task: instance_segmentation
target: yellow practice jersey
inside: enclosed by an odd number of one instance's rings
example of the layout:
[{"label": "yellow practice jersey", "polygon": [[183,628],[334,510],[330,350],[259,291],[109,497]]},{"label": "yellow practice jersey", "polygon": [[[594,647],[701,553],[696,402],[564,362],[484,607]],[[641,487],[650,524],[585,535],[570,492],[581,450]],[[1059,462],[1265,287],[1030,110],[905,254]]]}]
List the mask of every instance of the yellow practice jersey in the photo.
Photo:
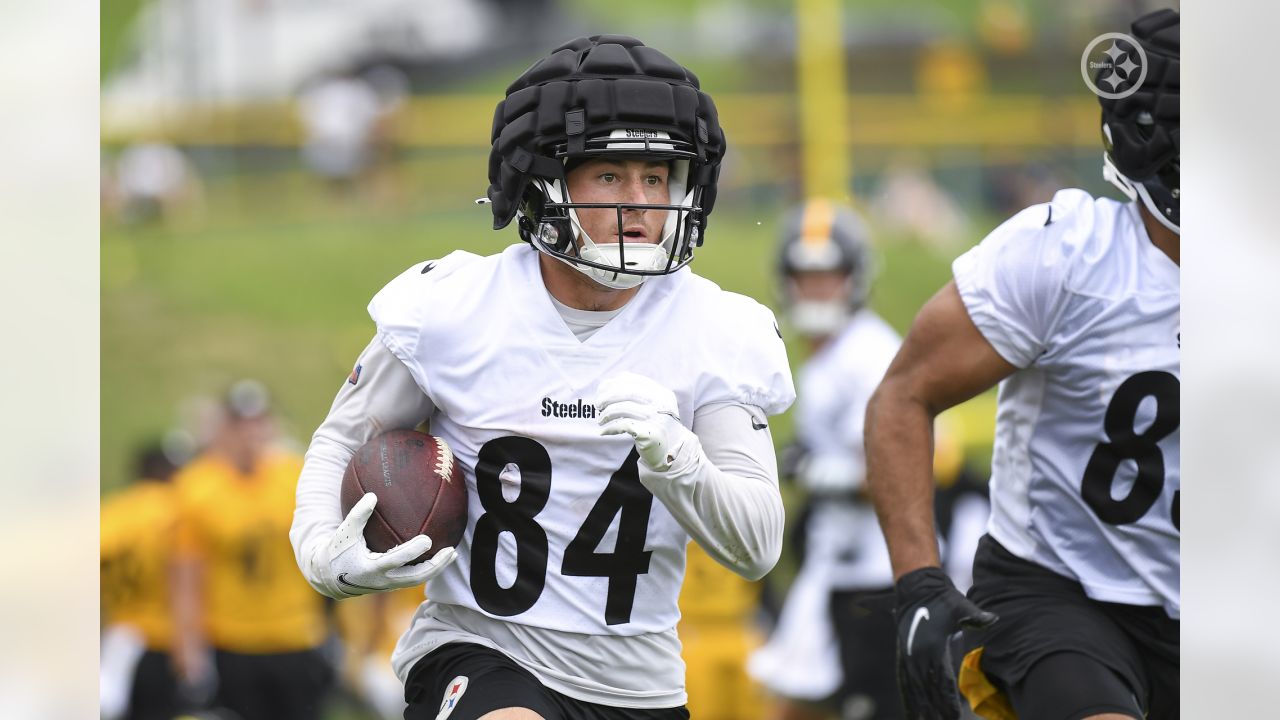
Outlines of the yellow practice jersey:
[{"label": "yellow practice jersey", "polygon": [[762,718],[767,705],[765,692],[746,672],[747,656],[764,641],[751,620],[759,600],[760,586],[741,577],[716,562],[695,543],[688,546],[686,573],[680,596],[681,621],[678,627],[686,669],[686,687],[691,716],[704,720],[756,720]]},{"label": "yellow practice jersey", "polygon": [[324,599],[307,584],[296,564],[288,535],[295,505],[295,490],[303,459],[289,455],[272,455],[261,460],[249,476],[217,456],[204,455],[191,462],[175,479],[180,511],[176,546],[181,557],[203,561],[202,617],[209,641],[214,647],[240,653],[267,653],[296,651],[320,646],[325,634]]},{"label": "yellow practice jersey", "polygon": [[760,584],[745,579],[715,561],[695,543],[690,543],[687,552],[687,561],[684,582],[682,586],[679,601],[682,622],[710,620],[727,620],[748,622],[757,607],[760,593]]},{"label": "yellow practice jersey", "polygon": [[423,586],[416,586],[344,600],[337,606],[335,614],[339,633],[346,648],[360,660],[367,651],[386,659],[389,668],[389,659],[400,637],[408,627],[417,608],[425,599]]},{"label": "yellow practice jersey", "polygon": [[168,570],[177,515],[176,498],[171,484],[144,480],[114,494],[103,500],[100,516],[100,578],[103,624],[127,624],[139,630],[150,650],[169,651],[173,633],[168,580]]}]

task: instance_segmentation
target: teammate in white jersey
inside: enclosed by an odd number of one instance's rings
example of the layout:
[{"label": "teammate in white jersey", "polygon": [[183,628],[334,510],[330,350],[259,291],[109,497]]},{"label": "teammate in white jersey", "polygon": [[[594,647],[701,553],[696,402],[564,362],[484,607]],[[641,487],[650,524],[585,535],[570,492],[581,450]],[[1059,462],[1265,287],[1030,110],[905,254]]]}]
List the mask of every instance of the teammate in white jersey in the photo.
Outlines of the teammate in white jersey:
[{"label": "teammate in white jersey", "polygon": [[882,659],[893,652],[896,628],[888,609],[866,610],[865,597],[892,588],[893,581],[887,548],[865,491],[865,462],[861,436],[866,405],[901,343],[899,335],[866,304],[874,271],[866,225],[852,209],[824,199],[812,199],[785,217],[777,265],[788,327],[805,338],[813,353],[797,373],[796,441],[785,464],[808,494],[802,530],[803,561],[768,643],[751,657],[749,668],[753,676],[779,698],[771,716],[777,720],[835,717],[898,718],[901,714],[894,686],[894,668]]},{"label": "teammate in white jersey", "polygon": [[[1178,718],[1179,693],[1179,116],[1178,93],[1179,17],[1164,9],[1135,20],[1131,30],[1145,52],[1145,77],[1137,93],[1101,103],[1106,175],[1131,197],[1126,205],[1070,189],[1013,217],[953,264],[954,279],[924,306],[870,405],[866,429],[869,480],[897,579],[900,682],[910,718],[956,718],[960,711],[949,637],[964,627],[959,689],[983,717],[1051,720],[1073,718]],[[974,584],[966,600],[940,570],[932,520],[931,420],[937,413],[1000,382],[991,486],[993,516],[974,563]]]},{"label": "teammate in white jersey", "polygon": [[[571,41],[534,65],[511,85],[495,113],[488,196],[497,229],[516,219],[522,243],[485,258],[461,251],[413,266],[379,292],[368,307],[378,329],[308,450],[291,538],[303,573],[318,590],[335,598],[427,582],[426,597],[393,654],[394,669],[406,685],[407,719],[688,718],[676,625],[686,546],[694,539],[716,560],[752,580],[765,575],[779,557],[784,519],[767,416],[785,411],[795,397],[785,351],[771,311],[751,299],[724,291],[685,268],[704,237],[725,145],[714,105],[690,72],[656,50],[626,36],[595,36]],[[401,566],[430,546],[425,535],[383,554],[368,552],[360,532],[377,498],[365,496],[344,521],[337,508],[341,475],[355,449],[375,434],[424,422],[451,446],[467,477],[469,519],[463,541],[420,566]]]}]

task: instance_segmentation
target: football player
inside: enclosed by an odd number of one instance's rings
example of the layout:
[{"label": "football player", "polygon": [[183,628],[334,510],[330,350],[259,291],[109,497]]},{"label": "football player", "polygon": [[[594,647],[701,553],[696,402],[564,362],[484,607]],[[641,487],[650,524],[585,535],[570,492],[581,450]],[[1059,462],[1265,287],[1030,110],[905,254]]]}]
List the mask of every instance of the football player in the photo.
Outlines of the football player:
[{"label": "football player", "polygon": [[[1102,99],[1105,175],[1131,198],[1126,204],[1069,189],[1014,216],[953,264],[954,279],[923,306],[868,410],[869,479],[896,573],[900,680],[910,718],[953,718],[960,711],[949,637],[963,626],[965,650],[958,685],[976,711],[990,718],[1177,718],[1179,713],[1179,467],[1179,15],[1162,9],[1134,21],[1131,33],[1143,47],[1147,68],[1138,92],[1120,99]],[[992,516],[975,558],[972,587],[966,600],[938,568],[929,455],[932,416],[1000,382],[991,485]]]},{"label": "football player", "polygon": [[224,405],[225,416],[211,445],[180,471],[174,480],[178,500],[179,518],[174,544],[174,605],[176,621],[175,653],[182,679],[194,688],[216,688],[216,704],[247,720],[305,719],[317,717],[333,672],[319,650],[328,632],[324,598],[307,586],[293,561],[287,539],[301,458],[274,448],[274,422],[266,389],[255,381],[244,380],[232,385]]},{"label": "football player", "polygon": [[788,327],[805,338],[811,354],[798,373],[794,477],[808,494],[804,516],[802,563],[769,643],[751,659],[752,674],[780,699],[771,716],[780,719],[839,717],[900,718],[892,665],[881,660],[894,649],[894,621],[887,607],[866,609],[865,597],[893,587],[888,552],[864,489],[865,463],[861,437],[866,404],[900,345],[900,336],[866,304],[874,271],[867,227],[853,209],[824,199],[811,199],[784,219],[777,264]]},{"label": "football player", "polygon": [[767,698],[764,688],[748,674],[747,663],[749,655],[763,643],[756,621],[762,583],[748,581],[715,561],[697,545],[691,545],[687,553],[686,570],[679,601],[680,619],[678,630],[686,672],[687,707],[693,717],[703,720],[766,720]]},{"label": "football player", "polygon": [[[292,538],[298,562],[314,587],[335,599],[427,582],[425,601],[399,643],[392,661],[406,686],[407,718],[687,718],[676,608],[690,538],[719,562],[753,580],[767,573],[780,555],[783,513],[767,416],[784,411],[795,398],[786,355],[771,311],[749,298],[724,291],[686,268],[704,239],[726,143],[713,104],[692,73],[657,50],[623,35],[576,38],[536,63],[510,85],[494,116],[488,197],[496,229],[515,221],[521,242],[487,258],[461,251],[413,266],[379,292],[368,306],[377,330],[311,442],[298,488]],[[367,494],[344,519],[338,509],[343,469],[358,447],[381,431],[414,427],[426,419],[463,465],[469,494],[467,531],[456,548],[443,548],[421,565],[401,567],[431,546],[423,535],[385,553],[369,553],[361,533],[377,499]]]},{"label": "football player", "polygon": [[134,484],[102,500],[100,542],[100,576],[103,632],[102,661],[103,717],[130,720],[170,720],[178,711],[177,684],[170,657],[173,632],[168,581],[172,536],[177,519],[176,506],[171,479],[178,467],[158,443],[139,452]]}]

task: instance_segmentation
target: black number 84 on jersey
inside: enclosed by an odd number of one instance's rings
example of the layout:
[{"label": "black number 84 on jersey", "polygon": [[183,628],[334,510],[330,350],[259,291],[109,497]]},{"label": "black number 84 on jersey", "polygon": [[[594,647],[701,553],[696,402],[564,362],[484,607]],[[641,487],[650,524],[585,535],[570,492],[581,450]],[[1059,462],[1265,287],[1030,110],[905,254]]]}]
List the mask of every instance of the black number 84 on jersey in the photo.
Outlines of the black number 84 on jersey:
[{"label": "black number 84 on jersey", "polygon": [[[470,581],[473,593],[480,607],[495,616],[511,616],[525,612],[535,605],[545,586],[548,561],[548,537],[535,518],[548,503],[552,479],[551,460],[545,448],[535,440],[518,436],[508,436],[491,440],[481,447],[475,468],[477,492],[485,513],[478,519],[472,539]],[[564,551],[561,575],[607,577],[609,581],[605,610],[605,623],[612,625],[630,622],[639,575],[648,573],[652,551],[644,550],[653,495],[638,481],[638,453],[632,449],[588,514],[579,531]],[[502,587],[497,580],[497,558],[499,537],[502,532],[510,532],[516,540],[516,577],[511,587]],[[520,470],[520,492],[510,503],[503,497],[500,473],[510,464]],[[602,553],[595,551],[615,518],[621,515],[614,552]]]}]

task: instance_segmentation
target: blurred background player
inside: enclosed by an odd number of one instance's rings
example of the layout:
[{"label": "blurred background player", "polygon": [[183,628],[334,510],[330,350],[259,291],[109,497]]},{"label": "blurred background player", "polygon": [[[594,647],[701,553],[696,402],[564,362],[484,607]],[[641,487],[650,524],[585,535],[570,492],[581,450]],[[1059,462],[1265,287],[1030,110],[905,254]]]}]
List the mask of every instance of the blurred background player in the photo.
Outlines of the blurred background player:
[{"label": "blurred background player", "polygon": [[142,449],[136,457],[135,482],[104,499],[101,511],[100,542],[100,576],[102,611],[101,702],[103,719],[111,720],[169,720],[178,712],[177,686],[170,655],[173,637],[168,575],[177,511],[171,479],[183,458],[179,452],[167,453],[160,442]]},{"label": "blurred background player", "polygon": [[[852,208],[816,198],[786,214],[776,263],[789,328],[806,339],[810,355],[798,372],[796,439],[784,457],[784,474],[794,477],[807,493],[797,528],[790,534],[802,564],[768,644],[751,658],[751,673],[779,697],[770,717],[779,720],[835,717],[847,720],[902,717],[892,664],[895,624],[886,604],[872,599],[893,587],[888,552],[864,487],[865,469],[862,435],[866,404],[901,342],[895,331],[866,305],[875,271],[868,228]],[[942,491],[938,506],[940,533],[956,551],[947,554],[961,583],[967,586],[968,562],[986,518],[984,488],[963,474],[963,450],[955,432],[943,432],[935,452],[935,474]]]},{"label": "blurred background player", "polygon": [[395,674],[390,659],[403,628],[409,625],[413,615],[424,598],[424,588],[420,585],[354,598],[338,604],[334,613],[343,644],[342,683],[345,689],[353,693],[370,715],[388,720],[400,720],[406,707],[403,684]]},{"label": "blurred background player", "polygon": [[307,167],[317,176],[327,181],[335,191],[348,191],[373,161],[378,127],[387,109],[375,86],[363,77],[352,73],[338,73],[319,78],[298,97],[299,118],[305,131],[302,154]]},{"label": "blurred background player", "polygon": [[245,380],[233,384],[226,396],[223,421],[211,444],[175,477],[179,514],[173,582],[178,666],[187,686],[198,689],[216,688],[216,704],[237,713],[243,720],[299,720],[318,717],[333,672],[319,650],[326,637],[325,599],[311,589],[295,565],[287,534],[293,516],[294,490],[303,459],[274,448],[275,427],[267,390],[257,381]]},{"label": "blurred background player", "polygon": [[888,555],[872,507],[863,495],[864,459],[861,441],[864,408],[900,343],[899,335],[866,304],[874,271],[867,227],[851,208],[816,198],[791,211],[783,222],[777,265],[788,328],[806,338],[810,356],[797,373],[796,441],[786,465],[808,494],[802,525],[802,564],[768,644],[751,658],[751,673],[780,698],[771,716],[780,720],[808,718],[900,718],[892,662],[894,623],[886,607],[874,611],[862,607],[866,595],[885,591],[893,585]]},{"label": "blurred background player", "polygon": [[685,575],[679,601],[681,617],[678,629],[686,671],[687,706],[692,717],[702,720],[764,720],[767,712],[767,698],[763,687],[747,673],[747,658],[763,641],[755,619],[760,599],[762,583],[747,580],[719,564],[694,542],[687,551]]},{"label": "blurred background player", "polygon": [[122,223],[135,225],[171,220],[182,210],[198,210],[203,191],[198,172],[181,149],[170,143],[156,137],[124,147],[116,159],[113,176],[103,186],[111,188],[110,196],[119,219]]}]

